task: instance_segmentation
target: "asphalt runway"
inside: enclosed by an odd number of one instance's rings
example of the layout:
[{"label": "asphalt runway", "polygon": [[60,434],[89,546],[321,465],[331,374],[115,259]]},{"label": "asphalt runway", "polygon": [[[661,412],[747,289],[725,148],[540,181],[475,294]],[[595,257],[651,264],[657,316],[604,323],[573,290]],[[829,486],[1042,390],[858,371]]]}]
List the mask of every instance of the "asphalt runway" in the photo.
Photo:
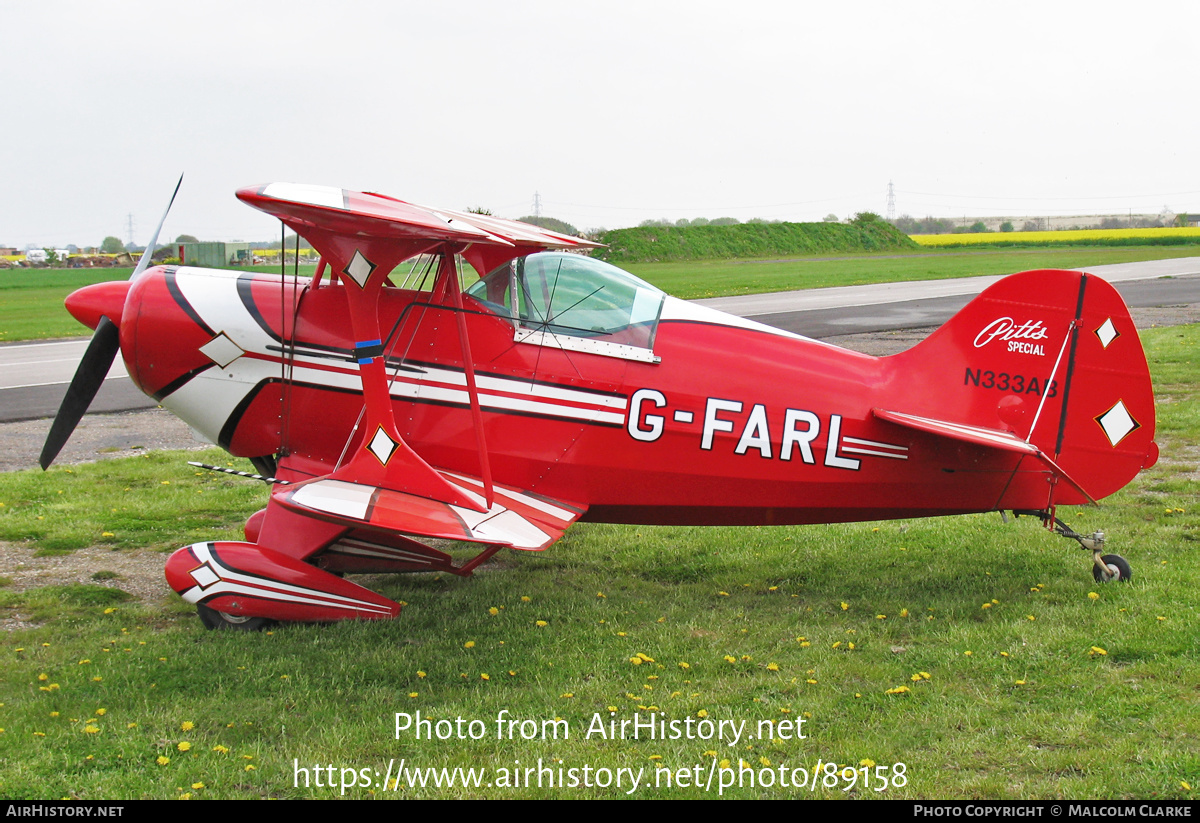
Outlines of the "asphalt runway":
[{"label": "asphalt runway", "polygon": [[[1002,278],[995,276],[822,289],[710,299],[696,302],[813,338],[935,326],[942,324],[987,286]],[[53,417],[89,341],[83,338],[0,345],[0,423]],[[1093,267],[1087,270],[1112,282],[1131,307],[1139,308],[1200,303],[1200,257],[1193,257]],[[156,404],[133,386],[119,357],[88,413],[108,413],[153,408]]]}]

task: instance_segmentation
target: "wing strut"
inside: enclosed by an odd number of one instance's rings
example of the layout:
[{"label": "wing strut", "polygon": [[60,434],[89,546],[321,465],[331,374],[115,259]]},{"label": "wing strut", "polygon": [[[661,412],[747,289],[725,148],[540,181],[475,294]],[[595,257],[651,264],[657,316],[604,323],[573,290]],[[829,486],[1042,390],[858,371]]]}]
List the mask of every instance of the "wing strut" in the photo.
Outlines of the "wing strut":
[{"label": "wing strut", "polygon": [[464,370],[480,463],[480,476],[484,485],[484,497],[489,510],[493,505],[494,495],[487,447],[472,355],[467,332],[466,321],[455,257],[457,250],[446,244],[443,249],[435,291],[453,307],[464,365]]}]

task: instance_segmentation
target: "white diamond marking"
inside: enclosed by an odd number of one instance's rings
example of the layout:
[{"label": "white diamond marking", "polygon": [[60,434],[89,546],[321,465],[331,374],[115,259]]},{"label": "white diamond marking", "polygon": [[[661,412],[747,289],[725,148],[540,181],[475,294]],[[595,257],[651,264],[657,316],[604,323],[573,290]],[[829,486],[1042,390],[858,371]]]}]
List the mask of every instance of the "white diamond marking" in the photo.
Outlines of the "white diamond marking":
[{"label": "white diamond marking", "polygon": [[1111,409],[1096,418],[1113,447],[1120,443],[1130,432],[1139,427],[1138,423],[1132,418],[1122,401],[1118,401]]},{"label": "white diamond marking", "polygon": [[397,447],[397,444],[386,434],[382,428],[378,428],[368,447],[374,455],[379,459],[381,463],[386,464]]},{"label": "white diamond marking", "polygon": [[244,350],[227,337],[223,331],[207,343],[200,347],[199,351],[215,363],[224,368],[244,354]]},{"label": "white diamond marking", "polygon": [[360,287],[364,287],[368,279],[376,266],[366,259],[360,251],[356,250],[345,271]]},{"label": "white diamond marking", "polygon": [[191,571],[190,575],[202,589],[220,580],[219,576],[206,564]]},{"label": "white diamond marking", "polygon": [[1109,317],[1095,332],[1105,349],[1119,334]]}]

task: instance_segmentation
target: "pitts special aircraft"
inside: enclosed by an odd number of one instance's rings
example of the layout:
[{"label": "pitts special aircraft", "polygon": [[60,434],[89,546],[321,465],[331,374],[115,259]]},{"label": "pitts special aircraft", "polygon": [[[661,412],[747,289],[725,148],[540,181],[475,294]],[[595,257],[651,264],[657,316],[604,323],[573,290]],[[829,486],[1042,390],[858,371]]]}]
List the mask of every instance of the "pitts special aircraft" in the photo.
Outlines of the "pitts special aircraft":
[{"label": "pitts special aircraft", "polygon": [[[500,549],[545,550],[576,520],[648,524],[811,524],[1011,510],[1036,516],[1092,552],[1096,580],[1130,579],[1129,565],[1117,555],[1102,555],[1103,534],[1077,535],[1054,516],[1058,505],[1088,503],[1115,492],[1157,459],[1154,401],[1146,360],[1126,305],[1109,283],[1084,273],[1054,270],[1022,272],[991,286],[922,344],[887,358],[860,354],[676,299],[624,271],[576,252],[596,245],[518,222],[415,205],[380,195],[276,182],[239,190],[239,199],[282,220],[321,254],[314,277],[304,278],[171,266],[147,267],[150,248],[130,280],[87,286],[67,298],[68,311],[96,332],[48,439],[40,464],[48,467],[86,409],[119,347],[133,381],[203,438],[249,460],[273,487],[266,508],[248,518],[244,542],[204,542],[177,550],[167,562],[166,577],[209,627],[254,629],[269,621],[317,621],[395,617],[401,605],[343,578],[344,573],[438,571],[466,575]],[[482,552],[463,565],[421,540],[433,538],[482,544]],[[463,260],[478,274],[465,289]]]}]

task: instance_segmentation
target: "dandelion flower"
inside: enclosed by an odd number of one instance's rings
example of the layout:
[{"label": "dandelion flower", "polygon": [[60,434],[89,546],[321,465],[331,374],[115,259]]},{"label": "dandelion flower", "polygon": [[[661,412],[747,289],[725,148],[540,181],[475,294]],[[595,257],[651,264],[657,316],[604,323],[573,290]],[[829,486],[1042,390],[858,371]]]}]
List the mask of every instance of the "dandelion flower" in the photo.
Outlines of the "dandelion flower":
[{"label": "dandelion flower", "polygon": [[908,608],[904,608],[900,610],[899,615],[902,619],[908,617],[909,613],[907,609]]},{"label": "dandelion flower", "polygon": [[248,772],[256,770],[256,766],[253,764],[247,764],[244,768],[244,772]]},{"label": "dandelion flower", "polygon": [[1089,599],[1094,601],[1100,598],[1099,594],[1095,592],[1089,592],[1087,596]]},{"label": "dandelion flower", "polygon": [[481,676],[481,680],[488,681],[490,680],[490,676],[486,673],[481,673],[480,678]]},{"label": "dandelion flower", "polygon": [[522,596],[520,599],[521,601],[526,603],[531,602],[531,598],[528,596]]},{"label": "dandelion flower", "polygon": [[417,674],[417,677],[423,679],[427,677],[427,676],[426,672],[418,670],[416,674]]},{"label": "dandelion flower", "polygon": [[205,789],[205,784],[199,781],[191,784],[191,789],[195,790]]},{"label": "dandelion flower", "polygon": [[534,625],[540,628],[548,626],[548,622],[544,620],[537,620]]},{"label": "dandelion flower", "polygon": [[777,663],[771,661],[766,667],[768,671],[776,672],[780,670],[780,668]]},{"label": "dandelion flower", "polygon": [[218,744],[212,748],[212,751],[216,752],[220,754],[226,754],[229,752],[229,748],[223,745]]},{"label": "dandelion flower", "polygon": [[718,596],[727,597],[729,596],[729,593],[724,591],[720,591],[716,594],[718,594]]},{"label": "dandelion flower", "polygon": [[903,685],[886,691],[885,693],[889,695],[896,695],[908,693],[910,691],[909,687]]},{"label": "dandelion flower", "polygon": [[96,726],[91,724],[85,725],[84,732],[87,734],[96,734],[101,730]]},{"label": "dandelion flower", "polygon": [[993,604],[989,602],[986,602],[981,605],[981,609],[989,609],[991,608]]},{"label": "dandelion flower", "polygon": [[690,669],[690,664],[686,662],[681,662],[677,665],[682,669]]},{"label": "dandelion flower", "polygon": [[465,646],[463,647],[469,649],[474,647],[475,645],[475,641],[466,641],[463,645]]},{"label": "dandelion flower", "polygon": [[844,601],[840,603],[840,608],[844,611],[849,609],[849,605],[848,603]]},{"label": "dandelion flower", "polygon": [[868,758],[865,758],[859,761],[859,766],[864,767],[868,769],[875,768],[876,762]]},{"label": "dandelion flower", "polygon": [[177,744],[177,749],[181,752],[186,752],[190,750],[191,746],[190,742],[182,741]]},{"label": "dandelion flower", "polygon": [[181,731],[189,731],[194,730],[195,726],[194,722],[190,721],[184,721],[181,725]]},{"label": "dandelion flower", "polygon": [[697,713],[697,717],[702,719],[707,718],[709,714],[706,709],[700,709]]},{"label": "dandelion flower", "polygon": [[170,762],[170,758],[161,755],[156,758],[156,763],[161,766],[167,766]]},{"label": "dandelion flower", "polygon": [[488,609],[488,613],[493,616],[499,615],[499,609],[495,607],[491,607]]},{"label": "dandelion flower", "polygon": [[1107,656],[1107,650],[1097,646],[1092,646],[1089,653],[1093,656],[1099,655],[1100,656]]},{"label": "dandelion flower", "polygon": [[606,595],[602,592],[597,592],[597,598],[602,599],[606,599]]},{"label": "dandelion flower", "polygon": [[414,691],[415,692],[411,692],[408,694],[409,698],[417,698],[419,695],[419,693]]}]

